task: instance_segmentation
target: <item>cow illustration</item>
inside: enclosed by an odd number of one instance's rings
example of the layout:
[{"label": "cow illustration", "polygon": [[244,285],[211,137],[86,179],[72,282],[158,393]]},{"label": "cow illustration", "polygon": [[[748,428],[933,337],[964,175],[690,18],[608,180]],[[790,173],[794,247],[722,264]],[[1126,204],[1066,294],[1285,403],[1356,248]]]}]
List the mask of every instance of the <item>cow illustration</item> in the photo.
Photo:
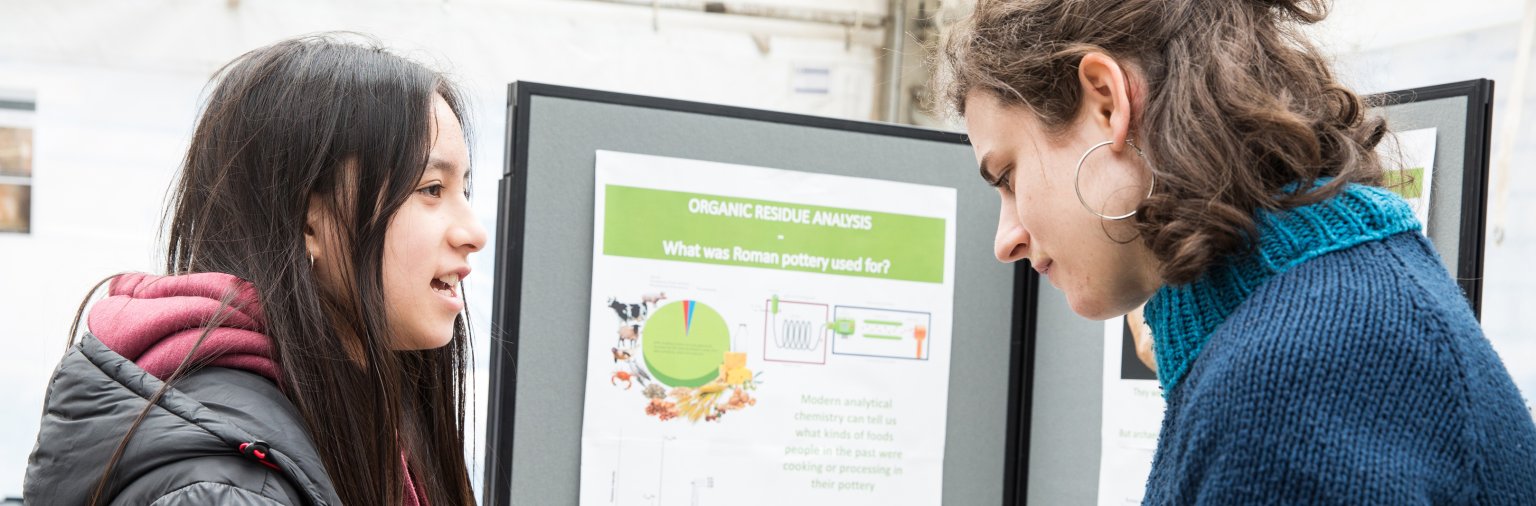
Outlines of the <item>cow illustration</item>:
[{"label": "cow illustration", "polygon": [[636,304],[624,303],[613,298],[609,298],[606,306],[613,310],[619,318],[621,322],[627,324],[633,322],[643,321],[647,315],[649,309],[644,303]]}]

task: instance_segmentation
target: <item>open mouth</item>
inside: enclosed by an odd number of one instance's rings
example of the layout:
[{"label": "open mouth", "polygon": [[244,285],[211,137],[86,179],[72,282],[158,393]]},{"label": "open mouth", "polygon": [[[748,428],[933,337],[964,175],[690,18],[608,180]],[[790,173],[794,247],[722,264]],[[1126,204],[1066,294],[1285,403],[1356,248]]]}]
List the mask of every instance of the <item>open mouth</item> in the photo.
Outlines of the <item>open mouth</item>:
[{"label": "open mouth", "polygon": [[431,286],[433,290],[445,296],[452,298],[457,298],[457,286],[460,278],[458,274],[450,274],[431,280]]}]

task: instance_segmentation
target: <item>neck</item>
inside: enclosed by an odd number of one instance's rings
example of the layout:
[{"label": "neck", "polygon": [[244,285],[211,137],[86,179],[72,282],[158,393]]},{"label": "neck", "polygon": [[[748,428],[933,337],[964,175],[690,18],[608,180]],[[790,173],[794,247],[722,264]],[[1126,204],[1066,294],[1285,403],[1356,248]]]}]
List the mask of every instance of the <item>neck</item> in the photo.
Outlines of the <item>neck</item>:
[{"label": "neck", "polygon": [[1165,395],[1173,390],[1195,360],[1210,337],[1251,294],[1271,278],[1313,258],[1421,227],[1408,204],[1387,190],[1351,184],[1338,195],[1319,203],[1282,211],[1260,211],[1254,215],[1258,236],[1247,251],[1221,259],[1195,281],[1186,285],[1164,286],[1147,303],[1145,313],[1148,324],[1152,327],[1159,379]]}]

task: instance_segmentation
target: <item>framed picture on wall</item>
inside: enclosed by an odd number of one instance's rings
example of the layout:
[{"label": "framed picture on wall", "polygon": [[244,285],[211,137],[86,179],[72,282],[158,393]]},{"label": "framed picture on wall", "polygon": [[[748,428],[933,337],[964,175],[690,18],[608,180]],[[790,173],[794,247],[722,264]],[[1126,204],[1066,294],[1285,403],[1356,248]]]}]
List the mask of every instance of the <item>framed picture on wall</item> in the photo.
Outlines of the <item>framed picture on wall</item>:
[{"label": "framed picture on wall", "polygon": [[17,98],[0,95],[0,233],[31,233],[31,201],[34,170],[34,131],[35,101],[30,98]]}]

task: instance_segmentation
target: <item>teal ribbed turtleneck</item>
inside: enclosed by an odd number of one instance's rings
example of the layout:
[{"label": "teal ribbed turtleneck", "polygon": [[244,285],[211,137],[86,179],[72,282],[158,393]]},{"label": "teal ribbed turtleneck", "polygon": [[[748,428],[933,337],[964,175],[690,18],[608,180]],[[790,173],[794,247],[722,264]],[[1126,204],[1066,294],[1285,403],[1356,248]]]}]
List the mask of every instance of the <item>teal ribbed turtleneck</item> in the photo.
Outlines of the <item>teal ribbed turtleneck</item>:
[{"label": "teal ribbed turtleneck", "polygon": [[1252,292],[1271,278],[1315,257],[1368,242],[1380,240],[1401,232],[1420,229],[1421,225],[1406,202],[1385,189],[1351,184],[1338,195],[1319,203],[1282,211],[1259,211],[1255,218],[1258,235],[1257,247],[1247,252],[1230,257],[1213,266],[1194,282],[1184,285],[1169,285],[1158,290],[1146,305],[1145,314],[1153,333],[1159,380],[1165,394],[1171,392],[1199,355],[1202,348],[1212,334]]}]

